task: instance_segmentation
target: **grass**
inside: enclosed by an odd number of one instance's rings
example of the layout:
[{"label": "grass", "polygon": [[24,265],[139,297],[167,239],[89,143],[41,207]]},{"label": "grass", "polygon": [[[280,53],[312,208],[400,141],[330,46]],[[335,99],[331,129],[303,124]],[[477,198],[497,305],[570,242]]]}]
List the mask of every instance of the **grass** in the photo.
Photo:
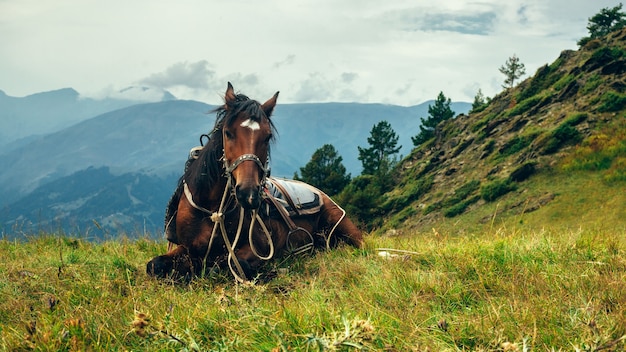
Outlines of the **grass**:
[{"label": "grass", "polygon": [[[383,351],[438,350],[618,350],[625,348],[626,320],[626,233],[588,230],[550,229],[525,232],[513,229],[493,229],[478,233],[443,232],[415,233],[400,237],[369,236],[363,251],[345,247],[334,251],[272,263],[279,276],[269,282],[238,285],[225,273],[197,279],[186,285],[155,281],[144,274],[144,264],[152,257],[165,251],[165,244],[145,239],[109,241],[97,244],[78,239],[48,235],[30,238],[26,242],[0,241],[3,264],[0,268],[0,350],[88,350],[236,351],[249,350],[282,351],[379,350]],[[380,247],[406,250],[402,252],[388,251],[386,258],[377,254]]]}]

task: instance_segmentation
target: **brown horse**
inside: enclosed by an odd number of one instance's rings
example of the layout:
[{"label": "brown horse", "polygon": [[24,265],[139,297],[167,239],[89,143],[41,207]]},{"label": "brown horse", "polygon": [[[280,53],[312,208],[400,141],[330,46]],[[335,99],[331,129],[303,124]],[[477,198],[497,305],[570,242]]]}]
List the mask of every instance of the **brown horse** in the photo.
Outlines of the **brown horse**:
[{"label": "brown horse", "polygon": [[[360,230],[345,216],[345,212],[325,194],[309,185],[295,181],[279,180],[269,177],[269,165],[270,145],[274,137],[275,129],[270,118],[277,101],[278,93],[262,104],[241,94],[235,94],[232,85],[228,83],[223,106],[216,109],[217,115],[214,129],[208,136],[208,141],[187,164],[183,175],[166,211],[165,228],[167,239],[178,247],[170,247],[167,254],[153,258],[147,265],[147,274],[158,277],[186,277],[203,274],[206,269],[228,266],[235,277],[240,280],[251,278],[264,261],[277,257],[314,248],[336,246],[338,238],[355,247],[362,247],[363,239]],[[289,197],[290,188],[300,192],[297,198],[309,199],[314,206],[307,209]]]}]

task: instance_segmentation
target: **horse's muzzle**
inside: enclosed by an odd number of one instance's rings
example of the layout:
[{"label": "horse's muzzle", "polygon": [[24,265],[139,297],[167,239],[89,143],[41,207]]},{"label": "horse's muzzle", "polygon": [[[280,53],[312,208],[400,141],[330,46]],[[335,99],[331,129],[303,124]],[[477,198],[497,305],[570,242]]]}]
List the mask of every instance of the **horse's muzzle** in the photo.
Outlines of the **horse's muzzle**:
[{"label": "horse's muzzle", "polygon": [[261,191],[260,187],[247,187],[235,186],[235,192],[238,203],[245,209],[250,210],[254,210],[258,209],[260,205],[261,199],[260,191]]}]

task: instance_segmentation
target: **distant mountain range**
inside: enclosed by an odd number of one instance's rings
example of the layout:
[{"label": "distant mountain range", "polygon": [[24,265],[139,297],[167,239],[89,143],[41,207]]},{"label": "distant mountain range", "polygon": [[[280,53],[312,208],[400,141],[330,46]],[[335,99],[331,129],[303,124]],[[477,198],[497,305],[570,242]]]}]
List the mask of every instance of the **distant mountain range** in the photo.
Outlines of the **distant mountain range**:
[{"label": "distant mountain range", "polygon": [[[161,228],[164,208],[182,171],[189,149],[199,144],[199,136],[212,128],[216,116],[210,112],[216,107],[194,101],[177,100],[170,94],[163,91],[160,101],[147,103],[135,100],[115,99],[83,99],[74,89],[64,89],[20,98],[10,97],[0,91],[0,231],[6,235],[58,229],[73,232],[96,228],[95,236],[113,235],[120,232],[136,234],[138,229],[154,232]],[[339,103],[309,104],[278,104],[273,119],[278,131],[278,139],[272,150],[272,175],[290,177],[310,160],[313,152],[325,144],[331,144],[338,150],[348,171],[355,177],[361,171],[357,146],[367,146],[367,139],[373,126],[381,120],[388,121],[400,137],[401,153],[406,154],[413,148],[410,137],[418,133],[421,117],[427,117],[429,102],[409,107],[378,104]],[[471,105],[467,103],[453,103],[452,108],[457,114],[466,113]],[[136,97],[141,88],[130,91]]]},{"label": "distant mountain range", "polygon": [[52,133],[84,120],[104,113],[140,103],[151,101],[164,101],[177,99],[167,91],[144,87],[129,87],[114,94],[110,97],[102,99],[96,99],[81,97],[79,93],[70,87],[53,91],[34,94],[21,98],[8,96],[0,89],[0,149],[8,148],[12,142],[19,141],[14,147],[26,144],[33,136]]}]

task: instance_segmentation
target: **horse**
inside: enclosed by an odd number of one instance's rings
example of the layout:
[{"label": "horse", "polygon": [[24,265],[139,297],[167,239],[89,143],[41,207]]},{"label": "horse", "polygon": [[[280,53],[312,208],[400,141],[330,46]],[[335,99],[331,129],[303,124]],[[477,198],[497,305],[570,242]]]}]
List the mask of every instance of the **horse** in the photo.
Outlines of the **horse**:
[{"label": "horse", "polygon": [[[173,277],[186,278],[205,274],[209,270],[227,267],[238,281],[246,281],[254,277],[263,263],[273,258],[324,248],[332,248],[343,242],[358,248],[363,247],[363,234],[346,215],[345,211],[321,190],[300,181],[278,179],[270,176],[270,146],[274,141],[277,132],[270,117],[276,105],[279,91],[263,104],[235,91],[232,84],[228,82],[223,105],[214,110],[216,117],[214,128],[210,133],[200,137],[201,146],[192,150],[184,172],[166,209],[165,232],[169,243],[167,253],[154,258],[147,263],[146,274],[159,278]],[[307,199],[308,209],[300,199]],[[209,138],[205,145],[202,137]]]}]

